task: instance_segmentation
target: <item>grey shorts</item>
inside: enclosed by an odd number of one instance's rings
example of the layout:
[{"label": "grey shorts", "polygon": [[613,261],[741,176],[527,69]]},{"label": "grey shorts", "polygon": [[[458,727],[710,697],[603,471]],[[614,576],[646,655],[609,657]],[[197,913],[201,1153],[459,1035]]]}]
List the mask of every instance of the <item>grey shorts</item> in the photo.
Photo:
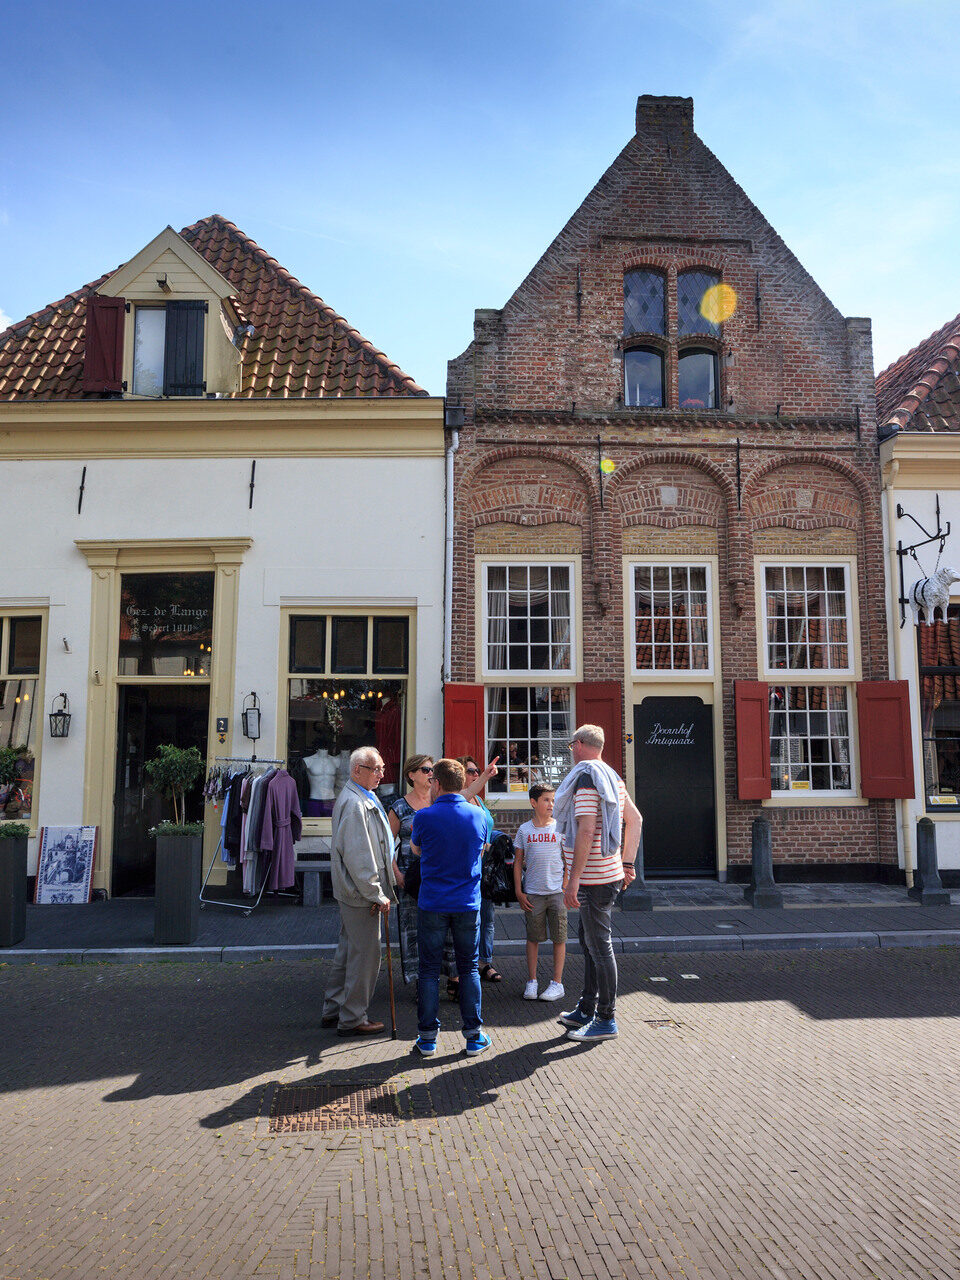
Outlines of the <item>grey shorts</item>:
[{"label": "grey shorts", "polygon": [[563,892],[547,894],[528,894],[533,910],[525,915],[526,933],[527,941],[539,943],[547,941],[548,934],[554,944],[567,942],[567,910],[563,901]]}]

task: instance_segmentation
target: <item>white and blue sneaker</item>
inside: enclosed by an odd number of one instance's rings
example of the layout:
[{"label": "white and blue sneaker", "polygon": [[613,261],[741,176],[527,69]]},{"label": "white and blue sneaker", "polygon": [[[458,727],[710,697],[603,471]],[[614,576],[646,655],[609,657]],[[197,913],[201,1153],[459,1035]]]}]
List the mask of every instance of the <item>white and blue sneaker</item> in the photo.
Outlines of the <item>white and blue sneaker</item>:
[{"label": "white and blue sneaker", "polygon": [[484,1032],[479,1031],[472,1035],[466,1040],[465,1049],[466,1055],[470,1057],[477,1056],[492,1046],[492,1040]]},{"label": "white and blue sneaker", "polygon": [[568,1012],[562,1012],[558,1018],[559,1023],[567,1027],[577,1029],[581,1029],[589,1024],[594,1018],[594,1014],[585,1014],[581,1012],[579,1006]]},{"label": "white and blue sneaker", "polygon": [[417,1039],[414,1047],[421,1057],[428,1058],[435,1056],[437,1047],[435,1039],[429,1039],[421,1035]]},{"label": "white and blue sneaker", "polygon": [[577,1029],[570,1030],[567,1034],[568,1038],[584,1043],[590,1043],[617,1038],[619,1033],[615,1020],[611,1019],[602,1020],[594,1017],[587,1025]]}]

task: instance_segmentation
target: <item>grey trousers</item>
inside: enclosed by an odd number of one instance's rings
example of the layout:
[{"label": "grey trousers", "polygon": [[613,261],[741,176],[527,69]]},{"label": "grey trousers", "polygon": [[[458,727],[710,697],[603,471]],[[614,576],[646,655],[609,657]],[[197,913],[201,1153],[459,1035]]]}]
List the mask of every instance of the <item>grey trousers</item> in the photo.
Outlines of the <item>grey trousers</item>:
[{"label": "grey trousers", "polygon": [[579,1003],[580,1011],[586,1015],[595,1014],[599,1020],[614,1019],[618,976],[611,936],[612,907],[623,882],[619,880],[608,884],[579,886],[578,895],[580,901],[578,934],[583,954],[584,970],[584,984]]},{"label": "grey trousers", "polygon": [[354,906],[340,903],[340,930],[331,973],[325,993],[323,1016],[338,1014],[338,1029],[346,1030],[368,1020],[368,1007],[373,995],[381,963],[380,913],[371,914],[369,904]]}]

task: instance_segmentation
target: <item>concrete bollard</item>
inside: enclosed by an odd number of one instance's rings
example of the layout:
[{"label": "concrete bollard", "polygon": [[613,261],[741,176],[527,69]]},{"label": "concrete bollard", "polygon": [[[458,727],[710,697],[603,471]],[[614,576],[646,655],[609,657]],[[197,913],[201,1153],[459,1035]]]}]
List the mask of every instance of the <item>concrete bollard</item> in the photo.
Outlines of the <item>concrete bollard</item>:
[{"label": "concrete bollard", "polygon": [[644,852],[643,835],[641,835],[635,862],[636,878],[621,894],[621,909],[632,911],[653,911],[653,899],[644,878]]},{"label": "concrete bollard", "polygon": [[771,829],[769,821],[763,818],[755,818],[752,824],[751,838],[752,850],[752,863],[751,882],[744,890],[745,899],[755,908],[783,908],[783,896],[776,886],[773,873]]},{"label": "concrete bollard", "polygon": [[929,817],[922,817],[917,824],[917,868],[914,874],[914,886],[907,891],[909,896],[919,901],[922,906],[950,906],[950,894],[943,886],[939,875],[936,846],[936,826]]}]

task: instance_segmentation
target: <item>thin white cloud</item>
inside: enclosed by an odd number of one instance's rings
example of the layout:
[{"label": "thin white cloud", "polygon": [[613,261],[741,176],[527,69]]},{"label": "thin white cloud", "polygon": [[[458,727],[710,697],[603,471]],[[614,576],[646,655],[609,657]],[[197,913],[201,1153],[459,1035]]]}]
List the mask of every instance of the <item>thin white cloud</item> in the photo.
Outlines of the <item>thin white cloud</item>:
[{"label": "thin white cloud", "polygon": [[0,307],[0,331],[4,330],[14,323],[13,317],[10,316]]}]

